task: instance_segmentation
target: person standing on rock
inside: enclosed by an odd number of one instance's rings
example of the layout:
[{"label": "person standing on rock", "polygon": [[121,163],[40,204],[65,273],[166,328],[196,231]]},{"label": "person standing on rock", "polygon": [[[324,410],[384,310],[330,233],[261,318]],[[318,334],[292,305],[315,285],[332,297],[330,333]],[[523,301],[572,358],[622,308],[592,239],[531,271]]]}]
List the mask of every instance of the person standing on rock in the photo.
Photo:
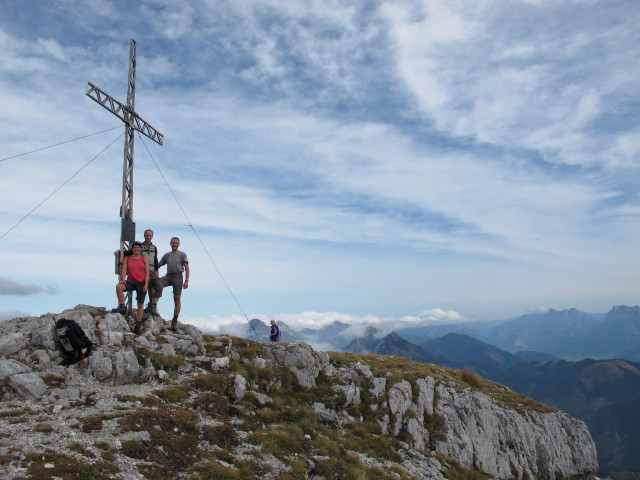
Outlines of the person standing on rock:
[{"label": "person standing on rock", "polygon": [[[154,296],[150,302],[147,311],[157,316],[157,303],[161,297],[163,288],[170,285],[173,287],[174,309],[174,314],[171,322],[170,331],[177,331],[177,324],[178,318],[181,308],[181,298],[182,288],[187,289],[189,285],[189,280],[190,272],[188,259],[186,253],[179,251],[180,241],[178,237],[173,237],[170,242],[171,251],[163,255],[158,264],[158,268],[167,265],[167,274],[164,276],[154,281]],[[183,271],[185,275],[183,282]]]},{"label": "person standing on rock", "polygon": [[[149,229],[144,231],[144,241],[142,244],[142,249],[141,254],[149,259],[149,291],[148,289],[150,303],[154,293],[154,286],[159,276],[158,271],[158,251],[156,246],[152,242],[154,234],[153,230]],[[132,250],[126,250],[124,253],[124,257],[130,256],[132,254]],[[113,254],[119,255],[120,250],[116,250]]]},{"label": "person standing on rock", "polygon": [[271,327],[270,336],[269,335],[270,341],[276,342],[280,341],[280,330],[278,326],[275,321],[274,319],[270,320]]},{"label": "person standing on rock", "polygon": [[132,254],[124,257],[120,274],[120,281],[116,286],[116,292],[119,304],[119,306],[111,310],[114,313],[119,313],[123,315],[127,313],[127,309],[124,298],[124,291],[136,291],[137,295],[137,305],[136,324],[133,332],[137,334],[141,332],[141,326],[144,309],[144,301],[149,283],[149,262],[148,258],[142,255],[142,244],[139,242],[134,242],[132,246]]}]

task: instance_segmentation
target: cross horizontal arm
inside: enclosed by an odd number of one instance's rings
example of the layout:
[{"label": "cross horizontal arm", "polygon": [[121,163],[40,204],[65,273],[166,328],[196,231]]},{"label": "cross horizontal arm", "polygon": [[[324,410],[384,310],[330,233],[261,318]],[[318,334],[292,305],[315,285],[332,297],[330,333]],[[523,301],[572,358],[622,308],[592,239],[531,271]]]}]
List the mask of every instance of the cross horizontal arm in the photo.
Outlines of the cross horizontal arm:
[{"label": "cross horizontal arm", "polygon": [[157,143],[163,146],[163,135],[145,121],[136,113],[131,111],[128,107],[112,97],[88,81],[85,94],[93,100],[101,105],[133,128]]}]

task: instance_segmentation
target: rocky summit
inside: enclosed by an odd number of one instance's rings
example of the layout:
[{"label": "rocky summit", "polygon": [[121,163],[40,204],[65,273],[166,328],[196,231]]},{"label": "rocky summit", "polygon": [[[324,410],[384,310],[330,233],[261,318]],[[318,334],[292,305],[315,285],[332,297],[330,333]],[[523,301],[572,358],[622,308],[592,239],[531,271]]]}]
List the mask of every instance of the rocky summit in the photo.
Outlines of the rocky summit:
[{"label": "rocky summit", "polygon": [[[584,423],[469,372],[389,356],[317,352],[305,343],[262,343],[232,336],[203,334],[193,326],[180,324],[176,333],[167,330],[163,318],[146,315],[142,334],[132,334],[133,319],[92,306],[81,305],[61,313],[17,318],[0,323],[0,476],[4,479],[231,479],[262,478],[295,479],[351,478],[356,479],[593,479],[598,468],[595,445]],[[53,324],[60,318],[75,319],[95,345],[92,354],[74,365],[63,366]]]}]

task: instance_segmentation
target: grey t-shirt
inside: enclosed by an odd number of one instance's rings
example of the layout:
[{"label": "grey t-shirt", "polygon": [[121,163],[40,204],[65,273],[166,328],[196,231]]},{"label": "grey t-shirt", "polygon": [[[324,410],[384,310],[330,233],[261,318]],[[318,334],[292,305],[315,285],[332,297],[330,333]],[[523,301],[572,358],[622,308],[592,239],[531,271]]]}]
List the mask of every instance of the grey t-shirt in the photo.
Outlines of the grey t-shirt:
[{"label": "grey t-shirt", "polygon": [[172,251],[165,254],[163,256],[159,262],[158,267],[165,265],[167,265],[167,274],[180,273],[184,272],[184,264],[189,262],[186,253],[178,250],[174,252]]}]

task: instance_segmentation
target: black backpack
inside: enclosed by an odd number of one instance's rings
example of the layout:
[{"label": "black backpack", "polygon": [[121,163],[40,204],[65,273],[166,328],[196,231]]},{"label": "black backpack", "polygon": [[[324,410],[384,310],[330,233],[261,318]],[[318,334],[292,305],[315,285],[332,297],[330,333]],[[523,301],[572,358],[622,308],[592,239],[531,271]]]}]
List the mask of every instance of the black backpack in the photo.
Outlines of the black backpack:
[{"label": "black backpack", "polygon": [[79,362],[90,355],[93,344],[79,325],[74,320],[64,319],[58,319],[55,326],[57,335],[57,342],[64,358],[60,365],[66,366]]}]

